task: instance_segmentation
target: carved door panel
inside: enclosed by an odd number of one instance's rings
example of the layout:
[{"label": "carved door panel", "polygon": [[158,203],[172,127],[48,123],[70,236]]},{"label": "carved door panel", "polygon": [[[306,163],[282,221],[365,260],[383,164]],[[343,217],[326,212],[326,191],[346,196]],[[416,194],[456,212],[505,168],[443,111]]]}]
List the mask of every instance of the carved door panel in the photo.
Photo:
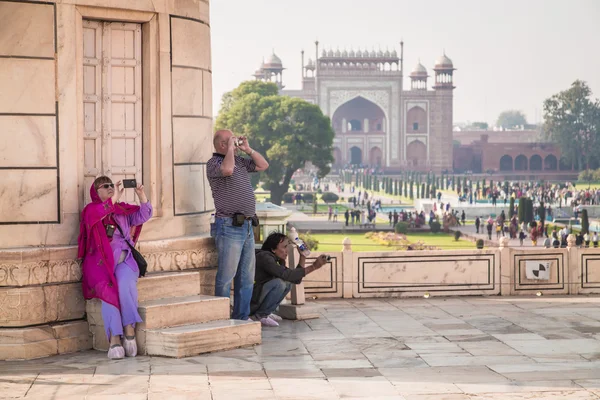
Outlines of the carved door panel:
[{"label": "carved door panel", "polygon": [[[84,74],[84,139],[85,146],[84,158],[86,189],[97,175],[106,175],[115,181],[132,178],[142,181],[142,104],[141,25],[132,23],[84,21]],[[127,202],[135,202],[134,190],[126,190],[123,200]]]}]

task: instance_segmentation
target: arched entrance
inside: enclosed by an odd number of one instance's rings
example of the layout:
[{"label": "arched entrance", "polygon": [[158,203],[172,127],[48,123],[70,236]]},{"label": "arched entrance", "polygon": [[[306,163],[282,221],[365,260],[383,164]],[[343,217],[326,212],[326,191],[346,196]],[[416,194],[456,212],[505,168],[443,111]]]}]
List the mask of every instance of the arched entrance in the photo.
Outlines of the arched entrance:
[{"label": "arched entrance", "polygon": [[529,169],[533,171],[538,171],[542,170],[542,160],[541,156],[537,155],[533,155],[530,159],[529,164]]},{"label": "arched entrance", "polygon": [[547,156],[546,156],[544,160],[544,170],[557,170],[557,157],[551,154]]},{"label": "arched entrance", "polygon": [[380,134],[385,133],[385,113],[378,105],[364,98],[359,96],[343,104],[336,109],[332,117],[332,125],[336,134],[353,133],[351,134],[362,133]]},{"label": "arched entrance", "polygon": [[515,158],[515,162],[514,169],[517,171],[523,171],[527,170],[528,166],[528,161],[527,157],[523,155],[520,155]]},{"label": "arched entrance", "polygon": [[334,165],[339,166],[343,165],[342,154],[341,150],[337,147],[333,149],[334,163]]},{"label": "arched entrance", "polygon": [[374,147],[370,149],[369,158],[369,164],[373,166],[382,166],[382,150],[378,147]]},{"label": "arched entrance", "polygon": [[407,158],[408,166],[411,167],[425,166],[427,159],[427,149],[425,144],[418,140],[411,142],[407,147]]},{"label": "arched entrance", "polygon": [[505,155],[501,157],[500,162],[500,171],[512,171],[513,169],[513,161],[512,157],[508,155]]},{"label": "arched entrance", "polygon": [[361,164],[362,164],[362,150],[355,146],[350,148],[350,163],[354,165]]}]

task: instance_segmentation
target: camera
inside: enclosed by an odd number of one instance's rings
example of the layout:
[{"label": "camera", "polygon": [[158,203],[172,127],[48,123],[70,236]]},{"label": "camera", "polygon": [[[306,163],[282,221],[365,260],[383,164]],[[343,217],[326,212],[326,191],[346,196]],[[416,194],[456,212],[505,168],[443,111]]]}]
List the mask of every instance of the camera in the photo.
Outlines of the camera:
[{"label": "camera", "polygon": [[234,146],[237,147],[241,146],[243,142],[241,138],[234,138]]},{"label": "camera", "polygon": [[123,188],[136,188],[137,186],[137,184],[136,179],[123,179]]}]

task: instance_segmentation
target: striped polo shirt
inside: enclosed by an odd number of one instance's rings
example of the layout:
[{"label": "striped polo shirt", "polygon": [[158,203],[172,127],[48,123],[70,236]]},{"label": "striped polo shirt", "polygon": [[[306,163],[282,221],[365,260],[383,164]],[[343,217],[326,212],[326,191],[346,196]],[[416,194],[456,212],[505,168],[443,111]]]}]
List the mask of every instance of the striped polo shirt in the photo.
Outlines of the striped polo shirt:
[{"label": "striped polo shirt", "polygon": [[233,174],[227,177],[223,176],[220,168],[225,156],[218,153],[213,153],[213,157],[208,161],[206,166],[207,176],[211,188],[216,210],[216,217],[232,217],[234,213],[242,213],[247,217],[251,217],[255,215],[256,211],[256,204],[255,197],[250,178],[249,173],[256,172],[256,163],[251,159],[245,158],[235,155],[235,164]]}]

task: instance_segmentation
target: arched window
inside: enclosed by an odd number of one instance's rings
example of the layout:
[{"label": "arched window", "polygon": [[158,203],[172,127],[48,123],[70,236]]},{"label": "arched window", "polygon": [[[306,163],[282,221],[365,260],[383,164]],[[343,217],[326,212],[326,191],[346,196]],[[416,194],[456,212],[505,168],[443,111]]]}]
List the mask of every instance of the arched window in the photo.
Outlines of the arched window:
[{"label": "arched window", "polygon": [[350,129],[348,130],[355,131],[362,131],[362,125],[360,121],[358,120],[351,120],[349,121]]},{"label": "arched window", "polygon": [[500,162],[500,171],[512,171],[513,169],[513,161],[512,157],[508,155],[505,155],[501,157]]},{"label": "arched window", "polygon": [[427,133],[427,115],[425,110],[419,106],[415,106],[408,111],[406,116],[408,124],[409,133]]},{"label": "arched window", "polygon": [[529,165],[529,169],[533,171],[538,171],[542,170],[542,160],[541,156],[537,155],[533,155],[530,159]]},{"label": "arched window", "polygon": [[524,171],[528,169],[528,162],[527,157],[523,155],[520,155],[515,158],[515,164],[514,169],[517,171]]},{"label": "arched window", "polygon": [[551,155],[546,156],[544,160],[544,170],[557,170],[557,159],[554,155],[550,154]]}]

